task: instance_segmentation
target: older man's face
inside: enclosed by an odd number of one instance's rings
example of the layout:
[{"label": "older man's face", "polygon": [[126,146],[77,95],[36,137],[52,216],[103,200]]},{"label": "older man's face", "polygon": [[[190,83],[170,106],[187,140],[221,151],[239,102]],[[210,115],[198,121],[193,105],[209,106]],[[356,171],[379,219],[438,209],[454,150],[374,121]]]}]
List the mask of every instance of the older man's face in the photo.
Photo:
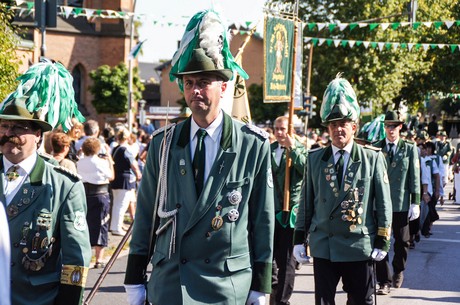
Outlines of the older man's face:
[{"label": "older man's face", "polygon": [[0,150],[9,161],[16,164],[22,161],[36,152],[38,143],[39,143],[41,136],[41,131],[33,128],[35,127],[29,121],[11,120],[0,120]]},{"label": "older man's face", "polygon": [[349,143],[353,140],[353,137],[357,129],[357,123],[347,120],[339,120],[337,121],[333,121],[328,124],[328,130],[332,140],[333,145],[339,148],[343,148]]}]

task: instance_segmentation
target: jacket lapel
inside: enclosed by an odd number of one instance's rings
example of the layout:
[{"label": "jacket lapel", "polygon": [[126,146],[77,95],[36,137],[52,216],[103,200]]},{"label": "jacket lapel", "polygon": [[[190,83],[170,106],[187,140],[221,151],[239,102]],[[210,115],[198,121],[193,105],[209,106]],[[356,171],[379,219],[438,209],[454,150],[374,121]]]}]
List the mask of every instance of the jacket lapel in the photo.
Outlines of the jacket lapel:
[{"label": "jacket lapel", "polygon": [[28,209],[39,197],[42,192],[45,188],[45,185],[43,185],[42,180],[43,174],[45,170],[45,162],[42,158],[38,156],[36,163],[32,171],[29,176],[29,180],[25,181],[19,190],[10,203],[7,208],[7,213],[10,220],[14,218],[20,214]]},{"label": "jacket lapel", "polygon": [[220,144],[220,148],[212,167],[208,178],[205,184],[201,195],[197,200],[188,223],[185,231],[187,231],[197,223],[206,213],[211,207],[216,205],[217,198],[224,186],[236,156],[236,152],[232,149],[232,143],[237,139],[233,139],[234,136],[232,118],[224,113],[222,135]]}]

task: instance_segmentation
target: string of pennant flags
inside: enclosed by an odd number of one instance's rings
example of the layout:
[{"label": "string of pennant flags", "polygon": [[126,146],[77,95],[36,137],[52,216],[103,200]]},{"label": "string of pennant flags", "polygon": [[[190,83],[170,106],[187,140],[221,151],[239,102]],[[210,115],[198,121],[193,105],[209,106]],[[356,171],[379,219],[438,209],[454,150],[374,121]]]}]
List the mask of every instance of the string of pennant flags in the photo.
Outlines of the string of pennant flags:
[{"label": "string of pennant flags", "polygon": [[[65,6],[58,6],[58,14],[66,18],[83,16],[89,18],[97,17],[111,19],[130,19],[132,16],[138,20],[151,19],[154,25],[173,27],[185,27],[191,16],[182,16],[182,21],[173,20],[167,20],[165,15],[159,18],[156,16],[150,16],[149,14],[118,11],[105,9],[95,9]],[[309,31],[318,31],[327,30],[331,32],[337,29],[341,31],[348,29],[351,31],[357,28],[367,28],[372,31],[378,28],[385,30],[390,29],[395,30],[399,28],[406,28],[410,27],[416,30],[422,25],[427,28],[433,27],[437,29],[444,27],[451,30],[452,26],[460,27],[460,20],[453,21],[408,22],[378,23],[329,23],[311,22],[305,24]],[[19,16],[28,16],[34,12],[34,2],[22,0],[16,0],[17,6],[10,6],[9,9],[19,11]],[[246,21],[247,28],[256,21]]]},{"label": "string of pennant flags", "polygon": [[387,50],[398,49],[417,50],[422,49],[426,51],[432,49],[440,49],[449,48],[453,54],[457,49],[460,50],[460,44],[447,44],[425,43],[411,43],[389,42],[362,41],[360,40],[333,39],[322,38],[304,37],[304,43],[311,43],[315,46],[321,46],[325,44],[328,46],[341,47],[348,47],[352,48],[357,47],[363,47],[366,49],[370,48],[375,49],[377,48],[381,51],[387,49]]},{"label": "string of pennant flags", "polygon": [[337,29],[341,31],[348,29],[351,31],[357,28],[369,28],[369,32],[379,28],[385,31],[385,30],[389,29],[396,30],[399,28],[406,28],[411,27],[415,30],[422,26],[428,28],[435,27],[433,28],[438,29],[445,25],[445,29],[449,29],[453,26],[460,27],[460,20],[456,20],[454,21],[441,21],[419,22],[404,22],[382,23],[317,23],[313,22],[311,23],[307,23],[306,26],[310,31],[315,31],[313,30],[321,31],[325,29],[331,32]]},{"label": "string of pennant flags", "polygon": [[[139,21],[148,20],[152,20],[154,26],[155,25],[165,27],[178,27],[185,28],[191,16],[181,16],[179,20],[173,20],[175,21],[168,20],[166,16],[160,16],[143,13],[128,12],[105,9],[94,9],[78,7],[64,6],[58,6],[58,15],[67,19],[71,17],[85,17],[88,19],[96,18],[111,19],[127,19],[134,18]],[[35,10],[34,7],[34,2],[19,0],[16,2],[16,6],[9,6],[9,9],[17,12],[20,17],[27,17],[33,14]],[[258,23],[255,21],[246,21],[241,24],[247,28],[251,28],[251,25]]]}]

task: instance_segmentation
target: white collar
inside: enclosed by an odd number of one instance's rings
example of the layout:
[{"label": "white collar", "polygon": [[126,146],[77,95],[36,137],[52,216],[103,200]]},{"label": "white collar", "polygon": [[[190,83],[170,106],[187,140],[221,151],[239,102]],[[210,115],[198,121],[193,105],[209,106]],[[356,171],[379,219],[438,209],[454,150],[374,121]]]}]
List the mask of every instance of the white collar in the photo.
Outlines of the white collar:
[{"label": "white collar", "polygon": [[[351,142],[347,144],[342,150],[343,150],[349,154],[351,154],[351,152],[353,145],[353,141],[349,141]],[[333,151],[333,155],[335,155],[340,149],[341,151],[341,149],[337,147],[332,144],[331,145]]]},{"label": "white collar", "polygon": [[31,175],[30,174],[36,163],[37,158],[37,154],[33,153],[32,155],[28,157],[24,160],[17,164],[14,164],[8,160],[4,155],[3,158],[4,170],[5,174],[6,172],[10,167],[14,165],[18,165],[25,171],[27,175]]},{"label": "white collar", "polygon": [[[223,113],[221,110],[218,115],[214,121],[206,128],[205,129],[209,137],[215,142],[217,141],[220,132],[222,128],[223,117]],[[194,120],[192,115],[191,124],[190,136],[191,140],[194,140],[196,133],[199,129],[202,129],[198,125]]]}]

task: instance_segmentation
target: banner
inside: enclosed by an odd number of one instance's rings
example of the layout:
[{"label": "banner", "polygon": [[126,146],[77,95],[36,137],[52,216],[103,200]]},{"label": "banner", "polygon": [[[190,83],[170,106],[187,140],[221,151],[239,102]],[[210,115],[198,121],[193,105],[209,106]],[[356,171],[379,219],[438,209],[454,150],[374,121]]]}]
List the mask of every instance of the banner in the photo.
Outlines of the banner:
[{"label": "banner", "polygon": [[[236,119],[243,122],[247,123],[251,123],[251,117],[248,98],[245,81],[239,74],[237,74],[234,81],[234,86],[233,103],[232,112],[231,116]],[[236,57],[236,63],[242,68],[242,56]]]},{"label": "banner", "polygon": [[264,102],[289,102],[290,100],[292,82],[293,50],[294,21],[272,17],[266,17],[265,21],[264,60]]}]

